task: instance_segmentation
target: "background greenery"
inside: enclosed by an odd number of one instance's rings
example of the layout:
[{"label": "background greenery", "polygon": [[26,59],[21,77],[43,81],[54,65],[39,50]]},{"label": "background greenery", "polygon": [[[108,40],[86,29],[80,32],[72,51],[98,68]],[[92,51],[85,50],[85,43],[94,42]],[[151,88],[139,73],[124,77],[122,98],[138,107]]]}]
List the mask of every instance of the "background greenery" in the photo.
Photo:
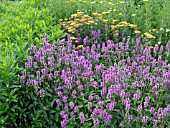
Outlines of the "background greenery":
[{"label": "background greenery", "polygon": [[[165,31],[170,29],[170,22],[169,24],[170,16],[170,11],[168,6],[170,5],[170,1],[164,0],[150,0],[146,2],[142,0],[126,0],[126,2],[118,0],[103,0],[103,2],[100,1],[102,0],[64,0],[66,1],[60,0],[50,0],[50,4],[48,4],[48,6],[55,17],[58,17],[58,19],[65,19],[65,18],[69,19],[72,13],[73,14],[78,12],[76,11],[81,11],[88,15],[92,16],[92,13],[98,12],[97,13],[107,12],[108,10],[112,10],[111,13],[110,13],[103,15],[103,18],[109,20],[109,24],[111,24],[111,20],[114,19],[121,21],[126,21],[137,25],[138,30],[139,30],[143,33],[148,32],[156,36],[156,39],[155,39],[152,44],[154,45],[160,41],[164,46],[169,39],[169,31],[167,32]],[[131,15],[136,14],[136,17]],[[121,15],[119,14],[122,13]]]}]

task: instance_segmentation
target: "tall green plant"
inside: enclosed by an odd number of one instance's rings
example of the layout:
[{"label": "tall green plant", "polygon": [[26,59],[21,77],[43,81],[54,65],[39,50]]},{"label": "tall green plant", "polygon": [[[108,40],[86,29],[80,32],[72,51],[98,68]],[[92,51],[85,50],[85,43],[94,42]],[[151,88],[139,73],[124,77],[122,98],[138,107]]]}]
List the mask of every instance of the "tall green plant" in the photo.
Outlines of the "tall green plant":
[{"label": "tall green plant", "polygon": [[55,17],[50,14],[50,12],[46,6],[47,0],[34,0],[28,1],[24,0],[20,2],[16,1],[10,2],[12,1],[3,1],[0,5],[0,52],[0,110],[0,126],[5,127],[20,127],[22,126],[29,127],[32,122],[28,123],[32,116],[28,117],[26,116],[31,112],[26,110],[27,104],[20,101],[25,91],[22,91],[22,87],[20,86],[19,77],[18,77],[21,72],[23,66],[24,68],[24,63],[23,63],[27,56],[28,52],[28,48],[33,41],[39,48],[41,45],[41,39],[44,34],[47,33],[52,36],[50,37],[51,42],[58,39],[63,37],[66,35],[59,25],[54,21]]},{"label": "tall green plant", "polygon": [[[18,116],[18,114],[16,112],[17,109],[19,109],[19,107],[16,103],[18,99],[17,96],[18,96],[17,93],[19,86],[18,87],[17,77],[15,76],[17,71],[18,67],[16,64],[17,59],[16,55],[12,54],[13,55],[8,54],[8,52],[4,52],[4,53],[1,52],[0,57],[0,93],[0,125],[6,127],[6,126],[13,127],[14,125],[17,126],[16,121],[16,116]],[[3,54],[6,54],[5,58],[3,55]],[[10,50],[6,48],[6,51]]]}]

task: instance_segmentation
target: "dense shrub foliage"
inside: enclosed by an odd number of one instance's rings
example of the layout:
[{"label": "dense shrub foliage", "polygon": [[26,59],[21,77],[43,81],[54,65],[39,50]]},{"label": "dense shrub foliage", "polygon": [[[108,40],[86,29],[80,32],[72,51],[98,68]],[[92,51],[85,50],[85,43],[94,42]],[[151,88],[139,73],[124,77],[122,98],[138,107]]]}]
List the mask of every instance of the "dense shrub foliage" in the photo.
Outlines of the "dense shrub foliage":
[{"label": "dense shrub foliage", "polygon": [[[140,38],[136,38],[136,43],[131,44],[130,40],[123,39],[122,42],[115,43],[111,40],[104,42],[95,42],[95,40],[85,39],[83,43],[92,43],[92,47],[88,46],[82,49],[76,50],[69,36],[65,42],[65,45],[60,45],[61,41],[59,39],[57,46],[48,43],[48,37],[47,35],[42,39],[43,43],[43,48],[38,49],[32,44],[30,48],[30,53],[25,64],[25,71],[24,69],[20,80],[26,88],[31,88],[30,91],[29,97],[34,97],[33,109],[41,106],[41,109],[36,111],[41,111],[41,120],[43,125],[44,120],[49,121],[44,124],[46,126],[52,125],[57,127],[59,122],[62,127],[109,127],[113,126],[130,127],[155,127],[159,126],[164,127],[168,127],[170,114],[169,115],[170,108],[169,104],[170,82],[170,65],[167,64],[168,61],[162,59],[162,51],[166,49],[166,56],[170,56],[170,42],[168,42],[166,48],[155,45],[153,52],[147,44],[143,45]],[[154,58],[151,53],[152,51],[155,56],[159,54],[158,58]]]},{"label": "dense shrub foliage", "polygon": [[[52,17],[50,11],[46,7],[47,1],[43,0],[44,1],[36,0],[29,1],[12,1],[7,2],[5,1],[0,2],[0,127],[15,127],[21,127],[20,124],[25,123],[23,122],[17,123],[17,121],[21,119],[27,122],[27,119],[25,118],[26,110],[19,102],[19,96],[23,93],[19,81],[19,75],[22,69],[24,62],[22,61],[26,59],[28,52],[28,48],[33,41],[37,46],[41,46],[41,40],[46,32],[50,34],[51,39],[49,40],[53,41],[66,35],[65,34],[64,31],[60,29],[61,27],[54,22],[55,17]],[[19,114],[22,115],[23,116],[19,116]]]}]

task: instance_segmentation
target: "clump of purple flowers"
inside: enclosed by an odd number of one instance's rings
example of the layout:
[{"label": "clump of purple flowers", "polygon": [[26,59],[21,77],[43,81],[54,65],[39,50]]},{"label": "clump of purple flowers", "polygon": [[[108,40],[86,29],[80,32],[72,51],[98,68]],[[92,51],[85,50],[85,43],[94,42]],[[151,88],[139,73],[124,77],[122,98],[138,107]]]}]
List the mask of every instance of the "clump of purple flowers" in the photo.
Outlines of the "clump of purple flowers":
[{"label": "clump of purple flowers", "polygon": [[[60,108],[60,111],[56,111],[61,118],[60,123],[62,127],[68,126],[76,121],[75,127],[84,126],[88,125],[90,121],[95,127],[101,127],[110,126],[113,124],[123,127],[128,126],[137,127],[141,127],[140,123],[147,127],[156,127],[160,125],[167,126],[168,118],[169,120],[170,106],[167,98],[170,88],[170,67],[167,60],[164,60],[157,44],[154,49],[154,56],[155,54],[159,57],[153,58],[152,51],[147,43],[143,45],[139,37],[133,45],[133,50],[130,46],[130,40],[128,39],[118,43],[114,43],[114,41],[110,40],[101,44],[95,44],[92,39],[86,38],[86,43],[91,41],[92,47],[87,46],[85,50],[77,51],[71,41],[70,36],[66,37],[68,38],[65,45],[56,45],[48,43],[48,36],[46,35],[42,40],[44,46],[38,49],[33,43],[30,48],[30,53],[25,64],[25,69],[21,77],[20,82],[29,86],[33,86],[42,98],[49,96],[45,94],[53,94],[57,98],[55,99],[56,107]],[[99,38],[100,31],[97,32],[93,31],[94,37]],[[170,46],[169,48],[169,41],[166,48],[167,56],[169,56]],[[49,98],[49,102],[54,101],[53,96]],[[48,90],[47,88],[53,89],[53,93]],[[162,45],[160,49],[164,49]],[[60,44],[59,39],[58,42]]]}]

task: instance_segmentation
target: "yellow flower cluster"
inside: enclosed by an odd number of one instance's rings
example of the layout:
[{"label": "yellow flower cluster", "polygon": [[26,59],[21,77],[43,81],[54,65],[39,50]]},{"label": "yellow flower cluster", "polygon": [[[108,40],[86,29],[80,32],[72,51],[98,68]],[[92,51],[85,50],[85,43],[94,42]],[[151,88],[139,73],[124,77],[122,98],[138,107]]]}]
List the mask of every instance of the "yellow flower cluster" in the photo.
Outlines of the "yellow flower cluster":
[{"label": "yellow flower cluster", "polygon": [[120,13],[119,13],[120,16],[124,14]]},{"label": "yellow flower cluster", "polygon": [[142,32],[138,30],[135,30],[134,33],[136,34],[140,34]]},{"label": "yellow flower cluster", "polygon": [[85,49],[83,45],[78,45],[76,48],[77,50],[80,49],[84,50]]},{"label": "yellow flower cluster", "polygon": [[147,32],[146,32],[143,34],[147,37],[145,38],[157,38],[151,34],[150,34]]},{"label": "yellow flower cluster", "polygon": [[114,24],[119,20],[114,20],[113,18],[112,23],[113,24]]},{"label": "yellow flower cluster", "polygon": [[148,0],[143,0],[144,2],[148,2]]},{"label": "yellow flower cluster", "polygon": [[103,15],[108,14],[109,14],[113,11],[111,10],[109,10],[105,12],[102,12]]},{"label": "yellow flower cluster", "polygon": [[[96,13],[92,13],[92,16],[90,16],[86,14],[83,13],[85,12],[79,12],[81,11],[77,10],[77,13],[70,15],[72,16],[68,19],[70,20],[66,19],[68,18],[60,19],[58,21],[60,24],[61,25],[71,33],[73,34],[77,31],[77,27],[78,28],[86,24],[86,25],[90,25],[91,29],[94,25],[97,25],[97,23],[96,21],[100,22],[100,21],[104,23],[105,24],[109,24],[107,23],[111,21],[110,20],[104,19],[103,18],[103,14],[110,14],[108,13],[112,11],[110,10],[108,10],[108,11],[104,13],[104,11],[102,14]],[[114,36],[118,36],[119,34],[119,30],[120,30],[119,28],[125,27],[136,28],[137,26],[137,25],[129,23],[129,22],[124,21],[120,22],[117,20],[113,19],[111,22],[112,24],[110,25],[111,29],[111,30],[115,30],[113,32]],[[154,36],[146,32],[146,33],[143,34],[148,38],[155,38]],[[134,30],[134,33],[137,34],[141,34],[141,31],[137,30]],[[76,48],[78,49],[83,49],[83,46],[79,46],[79,47]],[[76,40],[76,38],[75,37],[71,37],[71,39]],[[132,16],[136,16],[135,14]]]},{"label": "yellow flower cluster", "polygon": [[108,20],[104,19],[102,19],[102,22],[106,24],[108,24]]},{"label": "yellow flower cluster", "polygon": [[102,19],[102,14],[94,13],[91,14],[96,18],[101,19]]},{"label": "yellow flower cluster", "polygon": [[[96,24],[93,17],[92,17],[88,15],[84,15],[84,12],[77,12],[76,14],[72,14],[71,17],[72,20],[67,21],[67,20],[64,21],[63,19],[59,19],[58,21],[60,25],[61,25],[69,31],[67,32],[74,33],[75,33],[77,28],[85,24],[90,25],[94,25]],[[97,13],[93,14],[96,16],[94,17],[101,18],[102,18],[102,15]]]},{"label": "yellow flower cluster", "polygon": [[124,4],[124,1],[120,1],[120,4]]},{"label": "yellow flower cluster", "polygon": [[[114,31],[114,36],[118,36],[119,34],[119,28],[124,27],[136,28],[137,26],[137,25],[126,22],[127,21],[118,22],[118,20],[113,19],[112,21],[112,25],[110,26],[112,31],[113,29]],[[134,30],[135,35],[136,34],[140,34],[142,32],[138,30]]]},{"label": "yellow flower cluster", "polygon": [[87,2],[87,0],[68,0],[68,2]]},{"label": "yellow flower cluster", "polygon": [[112,5],[113,3],[112,2],[108,2],[108,5]]},{"label": "yellow flower cluster", "polygon": [[136,15],[137,14],[132,14],[132,17],[135,17]]},{"label": "yellow flower cluster", "polygon": [[129,22],[124,21],[120,22],[116,25],[114,25],[118,20],[112,20],[112,23],[113,25],[111,25],[111,29],[113,30],[120,27],[128,27],[128,26],[132,28],[136,28],[137,26],[138,25],[127,23]]},{"label": "yellow flower cluster", "polygon": [[121,22],[117,25],[118,27],[125,26],[129,26],[130,23],[129,23],[125,21],[124,21],[122,22]]},{"label": "yellow flower cluster", "polygon": [[130,24],[128,25],[132,28],[136,28],[138,26],[134,24]]},{"label": "yellow flower cluster", "polygon": [[70,37],[72,40],[76,40],[76,38],[72,36]]},{"label": "yellow flower cluster", "polygon": [[90,4],[95,4],[97,2],[93,1],[95,2],[90,2]]}]

